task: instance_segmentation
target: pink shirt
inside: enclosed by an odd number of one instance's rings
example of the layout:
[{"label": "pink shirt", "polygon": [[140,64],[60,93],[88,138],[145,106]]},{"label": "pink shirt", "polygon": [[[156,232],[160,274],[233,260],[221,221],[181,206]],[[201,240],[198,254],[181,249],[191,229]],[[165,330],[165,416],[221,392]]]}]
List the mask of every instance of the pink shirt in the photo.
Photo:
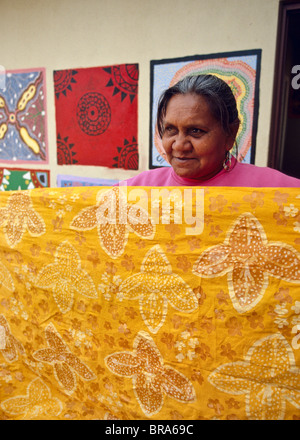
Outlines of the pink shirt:
[{"label": "pink shirt", "polygon": [[174,171],[172,167],[166,167],[145,171],[134,177],[128,179],[124,181],[129,186],[212,186],[245,187],[296,187],[300,188],[300,179],[288,176],[276,170],[266,167],[260,167],[253,165],[236,162],[234,167],[229,171],[223,170],[213,177],[205,181],[193,179],[183,178],[179,177]]}]

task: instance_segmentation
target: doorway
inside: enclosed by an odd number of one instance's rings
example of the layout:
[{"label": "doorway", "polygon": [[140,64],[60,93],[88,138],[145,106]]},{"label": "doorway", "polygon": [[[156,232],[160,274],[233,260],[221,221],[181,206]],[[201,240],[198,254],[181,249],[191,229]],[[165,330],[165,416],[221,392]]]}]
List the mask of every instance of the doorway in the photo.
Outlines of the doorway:
[{"label": "doorway", "polygon": [[273,97],[268,165],[291,176],[300,178],[300,1],[285,1],[279,2],[279,11],[276,54]]}]

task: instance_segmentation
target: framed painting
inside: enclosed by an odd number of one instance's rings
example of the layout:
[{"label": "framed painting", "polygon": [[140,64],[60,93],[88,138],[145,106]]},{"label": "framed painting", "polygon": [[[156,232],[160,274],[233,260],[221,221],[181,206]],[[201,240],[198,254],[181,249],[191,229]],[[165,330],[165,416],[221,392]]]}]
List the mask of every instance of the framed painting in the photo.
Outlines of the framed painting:
[{"label": "framed painting", "polygon": [[0,167],[0,191],[27,190],[37,188],[45,188],[50,186],[50,170],[32,170],[24,168],[8,168]]},{"label": "framed painting", "polygon": [[11,70],[5,71],[5,78],[2,74],[2,87],[0,89],[0,162],[11,163],[48,163],[47,131],[45,69],[41,68],[37,69]]},{"label": "framed painting", "polygon": [[138,81],[139,71],[138,64],[123,64],[110,66],[60,70],[54,71],[55,106],[56,115],[57,153],[57,164],[62,165],[83,165],[102,166],[110,168],[138,169],[137,115],[138,105]]},{"label": "framed painting", "polygon": [[57,175],[57,187],[69,187],[90,186],[113,186],[116,182],[117,184],[118,180],[95,178],[94,178],[67,175]]}]

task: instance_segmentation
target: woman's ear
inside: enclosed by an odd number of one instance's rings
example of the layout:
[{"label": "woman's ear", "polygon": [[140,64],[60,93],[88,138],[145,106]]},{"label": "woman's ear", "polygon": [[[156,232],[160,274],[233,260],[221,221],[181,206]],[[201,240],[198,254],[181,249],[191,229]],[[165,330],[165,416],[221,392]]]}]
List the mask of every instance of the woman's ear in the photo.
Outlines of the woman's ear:
[{"label": "woman's ear", "polygon": [[234,144],[237,134],[239,129],[240,123],[239,119],[237,117],[236,121],[235,121],[229,125],[229,128],[230,132],[228,136],[228,140],[230,141],[230,146],[229,150],[231,149]]},{"label": "woman's ear", "polygon": [[240,123],[240,122],[238,118],[234,122],[230,124],[230,129],[232,136],[235,142],[235,140],[239,129]]}]

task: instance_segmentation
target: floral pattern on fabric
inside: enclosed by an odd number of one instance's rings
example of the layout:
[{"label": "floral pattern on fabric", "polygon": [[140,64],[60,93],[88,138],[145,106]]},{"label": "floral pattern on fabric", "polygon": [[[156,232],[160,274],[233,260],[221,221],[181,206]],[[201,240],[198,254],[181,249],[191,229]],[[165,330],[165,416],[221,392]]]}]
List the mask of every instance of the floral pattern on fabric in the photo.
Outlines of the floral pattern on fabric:
[{"label": "floral pattern on fabric", "polygon": [[0,420],[108,420],[115,421],[150,420],[300,420],[300,300],[299,296],[300,214],[300,188],[207,188],[93,187],[44,188],[2,192],[0,207]]}]

